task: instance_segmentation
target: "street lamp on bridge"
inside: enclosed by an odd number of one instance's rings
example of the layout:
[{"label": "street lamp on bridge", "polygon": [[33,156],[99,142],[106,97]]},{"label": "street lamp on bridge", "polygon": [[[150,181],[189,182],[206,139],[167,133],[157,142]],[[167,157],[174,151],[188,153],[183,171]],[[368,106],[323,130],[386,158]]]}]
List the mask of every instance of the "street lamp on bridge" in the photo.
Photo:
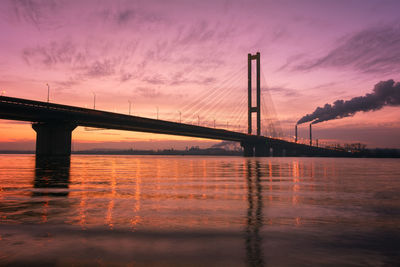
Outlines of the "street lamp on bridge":
[{"label": "street lamp on bridge", "polygon": [[156,109],[157,113],[157,121],[159,118],[159,109],[157,105]]},{"label": "street lamp on bridge", "polygon": [[49,92],[50,88],[48,83],[45,85],[47,85],[48,91],[47,98],[47,102],[49,102]]},{"label": "street lamp on bridge", "polygon": [[93,96],[94,96],[93,105],[93,109],[96,109],[96,96],[95,92],[92,92]]}]

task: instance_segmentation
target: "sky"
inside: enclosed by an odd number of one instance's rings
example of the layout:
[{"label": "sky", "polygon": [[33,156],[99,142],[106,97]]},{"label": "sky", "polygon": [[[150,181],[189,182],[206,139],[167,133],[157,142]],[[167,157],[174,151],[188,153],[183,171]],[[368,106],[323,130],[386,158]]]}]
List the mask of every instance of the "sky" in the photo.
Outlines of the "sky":
[{"label": "sky", "polygon": [[[295,123],[303,116],[313,112],[316,108],[340,99],[345,100],[371,93],[377,83],[391,79],[400,82],[400,2],[383,0],[333,1],[240,1],[236,0],[218,1],[177,1],[140,1],[2,0],[0,5],[0,90],[2,95],[43,101],[47,100],[47,83],[50,88],[50,102],[93,108],[95,98],[96,109],[128,114],[130,105],[132,115],[156,118],[162,119],[209,126],[245,131],[247,100],[247,54],[261,53],[263,124],[266,132],[269,117],[279,120],[283,138],[293,139]],[[323,143],[364,143],[369,147],[400,148],[400,106],[386,106],[377,111],[359,112],[353,116],[317,123],[313,129],[313,136]],[[212,140],[78,127],[73,133],[73,149],[112,148],[163,149],[195,146],[208,147],[218,141]],[[36,136],[29,123],[0,120],[0,149],[34,149]],[[308,123],[299,126],[299,136],[304,142],[308,137]]]}]

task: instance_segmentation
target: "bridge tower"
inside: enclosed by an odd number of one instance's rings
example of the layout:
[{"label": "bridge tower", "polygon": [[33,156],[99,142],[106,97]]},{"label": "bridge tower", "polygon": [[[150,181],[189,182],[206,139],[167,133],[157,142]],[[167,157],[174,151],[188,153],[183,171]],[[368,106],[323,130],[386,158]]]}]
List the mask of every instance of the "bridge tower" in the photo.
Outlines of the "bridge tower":
[{"label": "bridge tower", "polygon": [[[248,134],[252,134],[252,113],[257,113],[257,136],[261,135],[261,100],[260,71],[260,53],[258,52],[254,55],[248,54]],[[252,102],[252,60],[256,60],[256,105],[257,106],[253,107]]]},{"label": "bridge tower", "polygon": [[[257,119],[256,118],[257,127],[256,132],[259,137],[261,134],[261,98],[260,59],[260,53],[258,52],[254,55],[248,53],[248,134],[252,134],[252,113],[256,113]],[[268,148],[264,142],[261,141],[256,143],[242,143],[244,151],[244,156],[264,156],[268,154]],[[253,106],[252,101],[252,62],[254,59],[256,62],[256,104],[257,105]]]}]

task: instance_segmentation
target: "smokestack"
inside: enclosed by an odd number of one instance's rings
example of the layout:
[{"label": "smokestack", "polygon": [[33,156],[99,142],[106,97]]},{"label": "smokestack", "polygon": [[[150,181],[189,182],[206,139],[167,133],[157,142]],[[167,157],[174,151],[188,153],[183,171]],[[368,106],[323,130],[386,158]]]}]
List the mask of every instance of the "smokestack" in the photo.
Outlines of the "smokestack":
[{"label": "smokestack", "polygon": [[312,122],[313,124],[336,119],[352,116],[358,112],[366,112],[379,110],[385,106],[400,106],[400,82],[395,83],[392,79],[386,81],[382,81],[376,84],[372,92],[363,96],[355,97],[349,100],[337,100],[332,104],[326,104],[322,107],[317,107],[313,113],[303,116],[296,124],[300,124],[308,122]]},{"label": "smokestack", "polygon": [[295,128],[295,143],[297,143],[298,137],[298,126],[296,123]]},{"label": "smokestack", "polygon": [[309,131],[310,137],[310,146],[312,146],[312,125],[310,122],[309,129],[310,127],[310,133]]}]

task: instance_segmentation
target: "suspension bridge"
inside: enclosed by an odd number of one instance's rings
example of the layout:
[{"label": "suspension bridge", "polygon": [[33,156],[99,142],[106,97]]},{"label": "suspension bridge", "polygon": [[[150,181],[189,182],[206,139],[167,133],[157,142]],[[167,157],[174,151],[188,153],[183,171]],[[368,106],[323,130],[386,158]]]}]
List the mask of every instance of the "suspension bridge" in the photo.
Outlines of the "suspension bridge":
[{"label": "suspension bridge", "polygon": [[[233,74],[230,86],[221,85],[220,89],[212,87],[208,90],[205,90],[191,102],[182,107],[183,113],[187,117],[193,117],[193,114],[215,114],[228,104],[234,110],[228,113],[233,116],[231,125],[226,124],[225,129],[214,120],[212,122],[204,120],[200,126],[200,115],[197,115],[198,121],[197,125],[185,122],[180,117],[179,122],[128,115],[111,112],[66,105],[4,96],[0,96],[0,119],[24,121],[32,122],[32,126],[36,133],[36,155],[48,157],[55,156],[69,156],[71,152],[71,143],[72,131],[78,126],[164,134],[204,138],[239,142],[243,148],[244,156],[272,156],[329,155],[335,152],[326,149],[285,141],[278,138],[282,131],[277,120],[272,101],[267,102],[260,92],[267,92],[261,89],[260,53],[252,55],[248,53],[247,97],[242,90],[232,90],[237,78],[244,75]],[[240,92],[242,97],[239,102],[234,105],[225,102],[232,99],[223,96],[232,92]],[[247,112],[247,132],[242,131],[246,128],[240,126],[240,122],[244,119]],[[252,66],[253,61],[256,62],[254,70]],[[253,124],[253,112],[256,116]],[[256,85],[254,91],[253,86],[254,80]],[[261,127],[263,121],[266,127]],[[252,130],[255,123],[255,131]]]}]

